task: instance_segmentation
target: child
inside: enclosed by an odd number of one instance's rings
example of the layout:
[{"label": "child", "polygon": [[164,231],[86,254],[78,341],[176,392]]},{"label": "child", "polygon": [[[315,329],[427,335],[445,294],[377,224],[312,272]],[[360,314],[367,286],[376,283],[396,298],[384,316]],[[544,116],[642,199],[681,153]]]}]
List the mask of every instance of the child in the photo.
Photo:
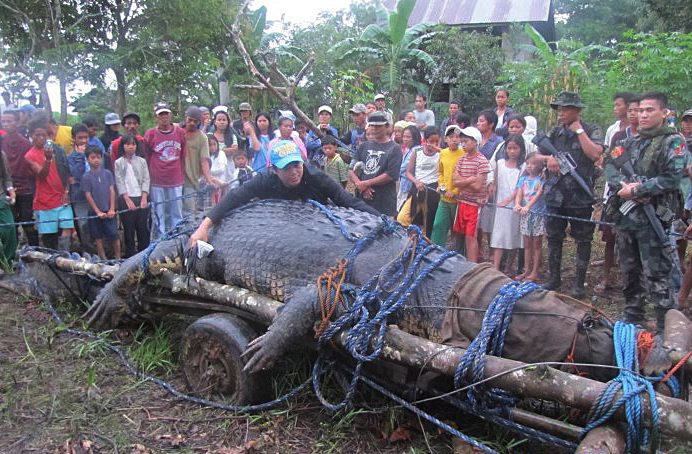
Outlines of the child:
[{"label": "child", "polygon": [[334,137],[327,135],[321,140],[322,146],[322,150],[324,153],[326,158],[324,172],[328,175],[343,187],[345,188],[348,180],[348,169],[341,157],[337,152],[337,144]]},{"label": "child", "polygon": [[71,130],[74,148],[67,157],[70,173],[70,198],[72,206],[76,219],[77,232],[82,250],[82,251],[93,253],[94,249],[90,247],[93,243],[89,234],[87,224],[88,223],[87,216],[89,207],[81,187],[81,180],[84,174],[88,171],[89,167],[87,163],[85,152],[89,138],[89,133],[86,125],[77,123],[73,126]]},{"label": "child", "polygon": [[[404,205],[397,220],[403,224],[399,219],[403,214],[407,217],[406,221],[421,226],[427,237],[431,236],[435,217],[440,197],[438,191],[440,151],[439,145],[440,139],[439,130],[433,126],[427,126],[424,131],[424,135],[426,143],[424,147],[419,145],[420,137],[414,140],[411,154],[406,171],[406,176],[413,186],[410,191],[410,197]],[[404,136],[410,134],[415,137],[418,132],[416,126],[409,126],[404,131]]]},{"label": "child", "polygon": [[[456,214],[457,206],[456,197],[459,191],[453,184],[453,175],[457,164],[466,151],[460,146],[460,136],[461,128],[450,125],[445,132],[445,138],[448,148],[442,149],[439,154],[438,176],[438,190],[441,195],[437,208],[431,234],[431,242],[445,248],[448,234],[453,225]],[[426,145],[437,147],[440,140],[439,135],[430,134],[430,138],[426,137]],[[451,233],[455,239],[457,252],[461,249],[463,243],[455,232]]]},{"label": "child", "polygon": [[235,168],[232,160],[229,165],[228,157],[225,152],[220,152],[218,139],[212,134],[208,135],[210,158],[211,163],[210,168],[211,179],[214,186],[211,193],[211,205],[215,206],[228,190],[228,188],[232,180],[232,173]]},{"label": "child", "polygon": [[467,127],[461,131],[461,139],[465,152],[457,164],[453,177],[453,184],[459,191],[457,211],[454,226],[454,231],[465,234],[465,246],[466,258],[473,263],[478,261],[479,244],[476,237],[479,209],[487,200],[487,176],[491,171],[487,158],[479,152],[478,146],[482,138],[480,131],[474,127]]},{"label": "child", "polygon": [[102,167],[103,154],[97,146],[87,146],[86,155],[90,170],[82,178],[81,185],[90,208],[89,215],[98,217],[88,219],[88,225],[91,236],[95,242],[98,254],[101,258],[106,259],[103,240],[111,241],[116,260],[121,258],[115,211],[115,202],[116,198],[115,181],[112,173]]},{"label": "child", "polygon": [[[522,170],[525,156],[525,146],[523,136],[516,134],[512,134],[505,140],[503,157],[490,163],[495,173],[494,179],[496,187],[497,208],[494,219],[491,241],[491,247],[494,252],[493,260],[495,268],[500,269],[503,252],[506,250],[511,251],[522,247],[522,238],[520,230],[520,216],[511,209],[502,209],[509,205],[513,205],[517,189],[517,183]],[[506,265],[509,270],[512,264],[510,259]]]},{"label": "child", "polygon": [[120,210],[130,210],[121,213],[120,218],[123,226],[125,246],[125,258],[130,257],[147,248],[150,241],[150,232],[149,227],[150,209],[148,203],[148,195],[150,188],[150,177],[146,160],[136,155],[137,147],[137,138],[129,133],[121,137],[124,154],[115,161],[114,169],[117,191],[119,195],[118,202]]},{"label": "child", "polygon": [[[29,132],[34,146],[26,152],[25,159],[36,177],[36,187],[33,206],[38,223],[37,227],[41,242],[46,247],[54,249],[69,250],[71,242],[71,233],[74,228],[73,212],[69,202],[68,180],[69,176],[69,170],[63,149],[48,141],[48,129],[47,120],[42,115],[29,122]],[[61,230],[63,235],[58,236]]]},{"label": "child", "polygon": [[252,178],[254,172],[253,168],[248,165],[248,158],[247,153],[242,150],[238,150],[233,157],[233,163],[235,167],[231,176],[231,188],[236,188]]},{"label": "child", "polygon": [[544,219],[541,213],[543,206],[542,196],[544,181],[542,177],[543,162],[535,152],[527,155],[526,168],[527,175],[523,175],[518,179],[514,210],[521,215],[520,228],[523,236],[525,260],[525,268],[529,274],[525,276],[517,276],[517,279],[537,282],[541,260],[542,236],[545,232],[544,225]]}]

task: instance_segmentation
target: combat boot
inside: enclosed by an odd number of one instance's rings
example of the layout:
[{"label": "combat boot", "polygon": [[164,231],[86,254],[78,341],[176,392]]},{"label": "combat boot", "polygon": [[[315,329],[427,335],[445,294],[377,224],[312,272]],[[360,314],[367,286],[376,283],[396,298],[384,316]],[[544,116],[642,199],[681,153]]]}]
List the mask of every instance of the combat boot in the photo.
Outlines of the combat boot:
[{"label": "combat boot", "polygon": [[587,268],[589,263],[591,252],[591,243],[585,242],[577,242],[576,267],[576,271],[575,278],[571,292],[571,296],[577,299],[580,299],[587,295],[584,287]]},{"label": "combat boot", "polygon": [[586,292],[584,286],[586,274],[586,268],[577,268],[576,271],[575,278],[570,294],[574,299],[580,299],[586,296]]},{"label": "combat boot", "polygon": [[547,290],[559,290],[561,286],[561,271],[562,249],[562,242],[558,243],[549,243],[549,251],[548,260],[550,276],[549,280],[542,285]]}]

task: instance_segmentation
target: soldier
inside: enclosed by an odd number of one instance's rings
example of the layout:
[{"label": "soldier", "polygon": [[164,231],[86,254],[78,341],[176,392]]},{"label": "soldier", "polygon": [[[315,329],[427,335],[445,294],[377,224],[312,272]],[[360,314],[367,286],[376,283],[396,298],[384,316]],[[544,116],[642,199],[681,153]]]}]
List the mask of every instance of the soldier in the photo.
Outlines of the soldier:
[{"label": "soldier", "polygon": [[[561,271],[562,249],[568,222],[570,223],[570,233],[577,244],[576,274],[571,294],[576,298],[581,298],[585,295],[584,286],[585,277],[590,258],[594,223],[578,221],[549,216],[554,214],[590,220],[593,208],[594,198],[592,194],[587,194],[570,174],[561,175],[558,162],[554,157],[545,155],[544,159],[549,172],[544,191],[547,216],[546,221],[546,231],[548,242],[550,278],[544,287],[550,290],[558,290],[561,285]],[[600,158],[603,152],[603,131],[598,127],[581,122],[581,110],[585,107],[577,93],[563,91],[550,106],[557,110],[559,123],[548,135],[550,141],[558,151],[569,153],[576,165],[576,171],[593,191],[594,177],[594,162]]]},{"label": "soldier", "polygon": [[[639,134],[625,140],[606,154],[605,161],[606,175],[610,186],[617,194],[609,200],[606,208],[609,213],[615,213],[617,237],[616,242],[624,285],[625,306],[623,318],[626,322],[640,324],[644,322],[646,297],[655,307],[658,331],[662,330],[666,311],[675,305],[674,293],[676,289],[672,282],[673,261],[670,252],[662,241],[655,233],[643,210],[644,203],[652,204],[663,227],[668,228],[673,218],[679,215],[682,207],[679,184],[683,176],[687,150],[683,137],[673,128],[666,126],[667,98],[663,93],[653,92],[642,95],[639,110]],[[640,180],[635,182],[627,180],[614,161],[628,158]],[[631,200],[639,203],[631,210],[621,209],[624,203]]]}]

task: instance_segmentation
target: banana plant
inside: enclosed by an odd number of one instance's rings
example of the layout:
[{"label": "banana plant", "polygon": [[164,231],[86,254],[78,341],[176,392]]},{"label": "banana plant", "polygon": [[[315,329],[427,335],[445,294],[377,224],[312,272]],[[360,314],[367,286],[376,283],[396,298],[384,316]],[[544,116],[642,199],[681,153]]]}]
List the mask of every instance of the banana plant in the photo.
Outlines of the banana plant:
[{"label": "banana plant", "polygon": [[416,87],[412,71],[421,66],[430,66],[435,64],[434,58],[420,47],[437,32],[432,32],[433,24],[424,22],[408,28],[408,22],[417,0],[399,0],[394,11],[389,12],[380,4],[377,11],[377,22],[366,27],[359,37],[344,39],[329,50],[340,56],[337,61],[368,61],[366,73],[379,75],[382,90],[388,92],[398,108],[405,91]]}]

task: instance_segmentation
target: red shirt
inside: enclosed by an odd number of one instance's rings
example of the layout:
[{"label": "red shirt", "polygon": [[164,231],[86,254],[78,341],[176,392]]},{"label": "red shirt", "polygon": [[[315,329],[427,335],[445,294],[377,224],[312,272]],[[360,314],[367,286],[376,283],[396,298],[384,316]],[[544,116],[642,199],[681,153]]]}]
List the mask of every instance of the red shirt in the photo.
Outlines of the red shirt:
[{"label": "red shirt", "polygon": [[183,186],[184,182],[184,158],[185,136],[184,130],[176,126],[172,125],[172,129],[168,132],[162,132],[157,128],[153,128],[147,131],[144,137],[148,147],[148,160],[151,183],[152,186],[165,187],[174,187]]},{"label": "red shirt", "polygon": [[[54,158],[51,162],[48,173],[43,179],[36,176],[36,187],[33,205],[33,210],[48,210],[60,207],[63,203],[63,196],[65,192],[57,167],[55,160]],[[25,156],[27,160],[37,163],[42,168],[46,160],[43,150],[32,147],[27,152]]]},{"label": "red shirt", "polygon": [[31,147],[31,142],[22,135],[16,132],[6,134],[2,143],[2,150],[6,155],[15,190],[17,194],[34,194],[34,188],[35,176],[28,163],[25,159],[25,155]]}]

